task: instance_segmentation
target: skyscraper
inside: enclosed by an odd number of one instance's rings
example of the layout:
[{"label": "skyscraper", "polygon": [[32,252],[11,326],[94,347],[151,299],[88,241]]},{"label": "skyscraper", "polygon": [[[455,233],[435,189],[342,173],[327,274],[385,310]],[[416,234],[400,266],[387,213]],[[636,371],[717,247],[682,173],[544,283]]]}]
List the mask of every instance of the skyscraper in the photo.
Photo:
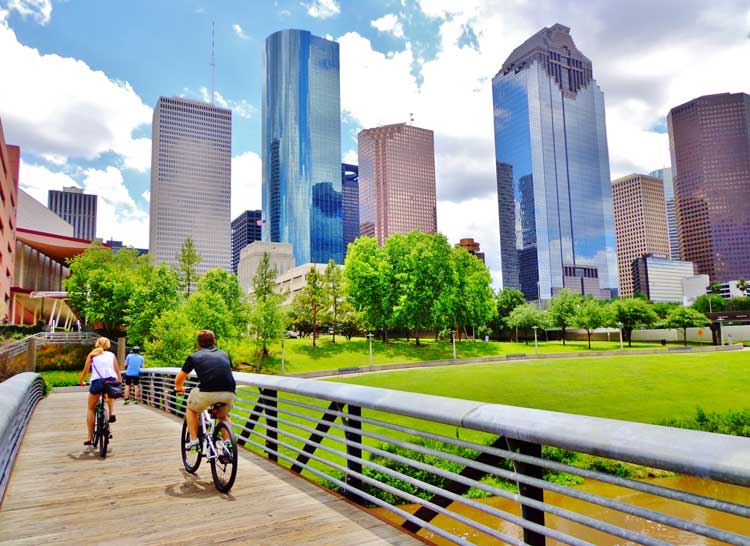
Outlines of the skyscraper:
[{"label": "skyscraper", "polygon": [[0,318],[10,316],[11,295],[16,249],[16,221],[17,217],[20,156],[20,147],[7,145],[5,141],[3,127],[0,121],[0,235]]},{"label": "skyscraper", "polygon": [[743,93],[725,93],[700,97],[672,109],[668,116],[668,121],[677,224],[681,259],[695,263],[697,274],[707,274],[712,281],[727,281],[750,277],[750,207],[748,203],[750,192],[750,95]]},{"label": "skyscraper", "polygon": [[246,210],[231,222],[232,249],[232,272],[237,273],[241,250],[251,243],[261,240],[262,226],[262,210]]},{"label": "skyscraper", "polygon": [[359,184],[358,165],[342,164],[342,199],[343,243],[344,257],[346,254],[348,244],[354,241],[359,235]]},{"label": "skyscraper", "polygon": [[184,242],[190,238],[202,259],[196,269],[199,275],[212,268],[231,269],[230,205],[231,179],[231,110],[219,108],[211,104],[178,97],[166,98],[161,96],[153,113],[149,249],[158,262],[177,263],[177,256]]},{"label": "skyscraper", "polygon": [[669,241],[664,198],[664,184],[661,179],[639,174],[632,174],[612,181],[613,206],[617,249],[617,257],[620,286],[620,295],[624,297],[632,297],[634,293],[633,262],[646,254],[669,256]]},{"label": "skyscraper", "polygon": [[97,195],[89,194],[84,194],[82,189],[74,187],[64,187],[62,191],[48,190],[48,208],[64,220],[72,225],[74,229],[74,237],[91,241],[96,238],[97,200]]},{"label": "skyscraper", "polygon": [[670,246],[670,256],[672,260],[680,260],[679,247],[679,241],[677,231],[677,227],[675,211],[674,194],[674,189],[671,168],[663,168],[650,172],[649,176],[661,179],[663,181],[666,212]]},{"label": "skyscraper", "polygon": [[603,297],[616,292],[618,284],[615,262],[615,244],[603,95],[593,76],[592,63],[576,47],[566,26],[556,24],[538,32],[513,51],[493,80],[494,124],[503,285],[522,290],[528,300],[549,299],[563,288],[578,292],[592,290],[593,295]]},{"label": "skyscraper", "polygon": [[263,241],[292,243],[296,264],[325,263],[331,259],[343,263],[342,199],[340,132],[339,47],[337,43],[315,36],[304,30],[283,30],[270,35],[266,40],[264,54],[264,77],[262,93],[262,154],[263,158],[262,207],[267,217],[263,230]]},{"label": "skyscraper", "polygon": [[395,233],[406,233],[417,230],[427,233],[437,233],[434,143],[434,136],[431,130],[401,123],[361,131],[358,136],[359,172],[360,234],[375,237],[381,245],[386,238]]}]

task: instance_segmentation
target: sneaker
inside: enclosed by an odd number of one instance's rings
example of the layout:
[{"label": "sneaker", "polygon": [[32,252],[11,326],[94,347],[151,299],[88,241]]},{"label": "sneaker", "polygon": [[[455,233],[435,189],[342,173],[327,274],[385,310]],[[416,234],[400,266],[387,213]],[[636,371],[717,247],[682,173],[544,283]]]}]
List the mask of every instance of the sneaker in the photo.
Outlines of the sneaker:
[{"label": "sneaker", "polygon": [[190,441],[186,444],[185,445],[185,450],[189,452],[196,453],[200,451],[200,441],[198,439]]},{"label": "sneaker", "polygon": [[124,405],[126,405],[130,404],[130,400],[125,400],[124,403]]},{"label": "sneaker", "polygon": [[138,399],[134,399],[136,400],[133,400],[133,404],[139,405],[137,404],[139,404],[139,400]]},{"label": "sneaker", "polygon": [[116,421],[116,415],[110,415],[109,418],[109,423],[115,423]]}]

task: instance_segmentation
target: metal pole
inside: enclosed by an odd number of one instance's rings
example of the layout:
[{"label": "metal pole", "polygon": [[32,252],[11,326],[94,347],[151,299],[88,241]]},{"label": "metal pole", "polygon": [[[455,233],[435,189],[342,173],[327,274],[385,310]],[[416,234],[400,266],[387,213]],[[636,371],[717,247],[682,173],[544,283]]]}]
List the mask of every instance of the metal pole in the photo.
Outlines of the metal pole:
[{"label": "metal pole", "polygon": [[284,348],[285,350],[284,343],[284,338],[282,335],[281,342],[281,374],[284,375],[285,373],[285,353]]},{"label": "metal pole", "polygon": [[534,333],[535,349],[535,354],[538,354],[538,349],[537,330],[538,326],[533,326]]},{"label": "metal pole", "polygon": [[455,362],[456,358],[456,354],[455,337],[455,332],[452,331],[451,333],[452,341],[452,347],[453,359]]},{"label": "metal pole", "polygon": [[373,360],[372,343],[372,339],[373,335],[374,334],[370,333],[367,335],[369,342],[369,358],[370,370],[372,370],[373,366]]}]

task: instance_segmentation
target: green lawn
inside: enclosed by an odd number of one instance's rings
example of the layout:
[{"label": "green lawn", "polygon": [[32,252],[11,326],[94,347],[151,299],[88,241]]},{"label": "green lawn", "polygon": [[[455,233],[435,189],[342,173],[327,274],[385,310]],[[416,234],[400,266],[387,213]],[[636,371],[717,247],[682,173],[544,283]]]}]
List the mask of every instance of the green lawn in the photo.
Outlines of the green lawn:
[{"label": "green lawn", "polygon": [[709,411],[724,411],[729,409],[750,408],[750,352],[714,353],[644,355],[506,362],[405,370],[336,379],[342,382],[496,403],[635,421],[655,423],[667,418],[691,417],[698,405]]}]

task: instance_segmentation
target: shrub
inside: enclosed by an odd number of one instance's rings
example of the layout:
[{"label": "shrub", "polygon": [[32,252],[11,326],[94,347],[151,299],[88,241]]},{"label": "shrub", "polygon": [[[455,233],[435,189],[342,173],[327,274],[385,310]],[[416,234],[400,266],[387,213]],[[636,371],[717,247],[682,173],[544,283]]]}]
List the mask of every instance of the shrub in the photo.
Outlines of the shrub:
[{"label": "shrub", "polygon": [[92,347],[87,345],[66,345],[50,344],[48,343],[37,346],[36,363],[36,371],[67,370],[82,370],[85,363],[85,360]]},{"label": "shrub", "polygon": [[707,413],[699,406],[693,419],[672,419],[666,420],[661,423],[666,426],[691,429],[739,436],[750,437],[750,409],[738,410],[731,410],[721,413],[717,412]]}]

